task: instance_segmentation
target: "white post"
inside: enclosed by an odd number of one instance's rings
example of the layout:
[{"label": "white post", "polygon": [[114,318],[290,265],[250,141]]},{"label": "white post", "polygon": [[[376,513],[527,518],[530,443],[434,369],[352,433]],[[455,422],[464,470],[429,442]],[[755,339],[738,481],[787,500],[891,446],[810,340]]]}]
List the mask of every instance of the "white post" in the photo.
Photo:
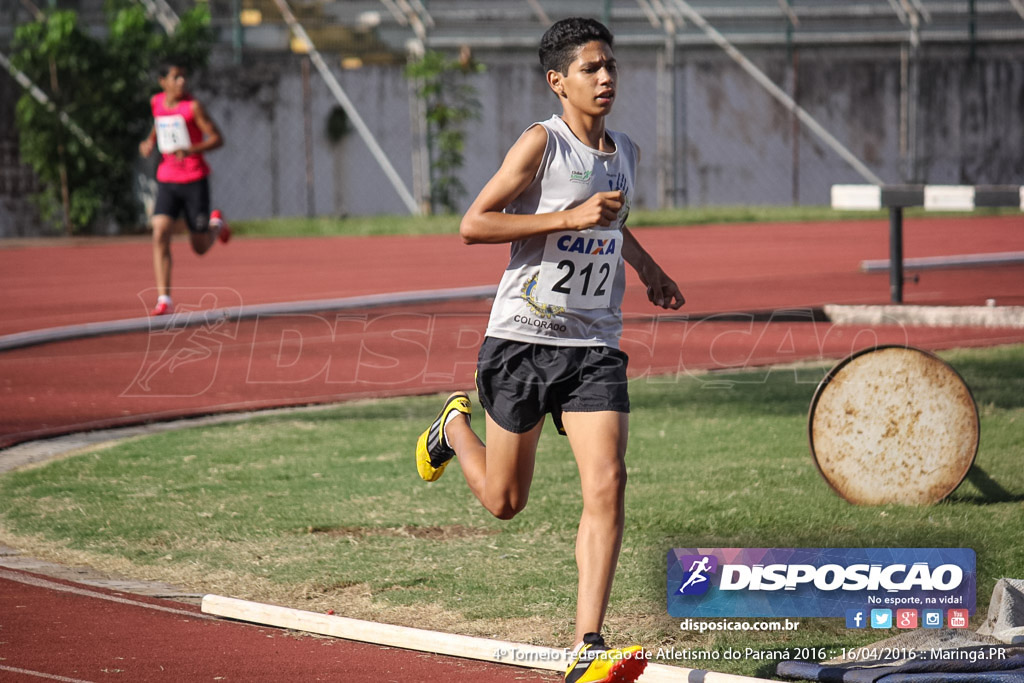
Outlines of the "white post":
[{"label": "white post", "polygon": [[62,124],[88,149],[101,161],[109,162],[110,158],[97,146],[91,137],[83,130],[62,110],[58,110],[56,106],[43,91],[39,88],[21,71],[12,64],[4,53],[0,52],[0,63],[17,82],[38,102],[52,112],[56,113]]},{"label": "white post", "polygon": [[722,49],[745,71],[767,90],[771,95],[796,116],[829,147],[848,163],[869,183],[882,185],[883,181],[876,175],[848,149],[832,135],[748,59],[684,0],[672,0],[688,19],[701,29],[706,35]]},{"label": "white post", "polygon": [[146,6],[149,15],[155,18],[162,26],[167,34],[170,35],[174,33],[180,21],[179,17],[175,13],[165,0],[140,0],[142,4]]},{"label": "white post", "polygon": [[360,136],[368,146],[371,152],[407,208],[414,215],[420,215],[420,210],[415,200],[394,168],[366,124],[334,75],[330,70],[312,41],[302,26],[296,19],[285,0],[274,0],[286,22],[294,34],[306,44],[310,58],[329,88],[352,122]]}]

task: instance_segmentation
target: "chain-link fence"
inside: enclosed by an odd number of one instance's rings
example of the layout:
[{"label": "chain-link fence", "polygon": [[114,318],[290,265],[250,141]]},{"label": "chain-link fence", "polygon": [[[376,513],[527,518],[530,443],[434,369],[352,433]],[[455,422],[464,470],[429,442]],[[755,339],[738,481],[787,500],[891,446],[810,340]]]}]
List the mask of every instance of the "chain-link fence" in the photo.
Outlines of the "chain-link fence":
[{"label": "chain-link fence", "polygon": [[[440,0],[430,2],[209,0],[218,41],[213,63],[190,84],[224,132],[227,146],[210,154],[214,202],[233,218],[407,213],[395,179],[382,170],[381,154],[394,169],[400,183],[422,206],[429,194],[429,174],[422,171],[424,129],[415,91],[404,75],[404,64],[416,50],[468,51],[487,71],[464,76],[481,102],[480,118],[466,124],[463,208],[499,165],[506,150],[528,125],[559,111],[536,61],[536,44],[547,23],[575,13],[605,20],[615,34],[621,79],[610,127],[629,133],[644,151],[634,203],[639,209],[676,206],[826,204],[832,183],[877,181],[1020,185],[1024,179],[1024,120],[1020,116],[1024,86],[1024,18],[1014,2],[944,3],[922,1],[745,0],[697,3],[663,0],[495,2]],[[290,9],[323,56],[325,66],[354,107],[343,115],[339,98],[282,18],[282,6]],[[13,153],[1,153],[3,207],[22,199],[32,182],[10,183]],[[30,231],[32,220],[0,210],[1,236]],[[18,87],[0,73],[0,122],[7,122]],[[78,1],[81,17],[97,20],[100,2]],[[0,131],[0,153],[17,138],[6,124]],[[145,1],[178,12],[195,3]],[[353,110],[367,124],[363,135],[352,126]],[[375,156],[367,136],[380,148]]]}]

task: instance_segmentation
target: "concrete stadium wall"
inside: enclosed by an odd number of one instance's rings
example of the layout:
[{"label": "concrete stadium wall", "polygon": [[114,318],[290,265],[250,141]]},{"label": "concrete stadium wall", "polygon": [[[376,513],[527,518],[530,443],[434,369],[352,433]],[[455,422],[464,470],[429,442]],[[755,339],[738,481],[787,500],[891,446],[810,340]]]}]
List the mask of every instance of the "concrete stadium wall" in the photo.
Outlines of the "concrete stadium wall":
[{"label": "concrete stadium wall", "polygon": [[[748,49],[746,55],[887,183],[1024,184],[1024,45],[981,45],[973,62],[962,48],[931,46],[922,48],[915,144],[901,150],[901,72],[899,47],[804,47],[791,54],[782,49]],[[280,216],[406,213],[406,208],[355,131],[335,145],[327,141],[326,120],[336,102],[314,69],[311,78],[313,193],[307,191],[301,57],[251,54],[244,66],[222,65],[197,76],[192,86],[224,131],[228,145],[210,155],[215,203],[234,219]],[[675,195],[678,206],[827,204],[831,184],[864,180],[808,131],[718,49],[679,50],[676,84],[676,149],[664,151],[677,159],[678,173]],[[532,52],[477,53],[488,72],[471,77],[482,106],[480,119],[467,125],[466,163],[460,177],[467,190],[463,209],[498,167],[506,150],[529,124],[559,111]],[[350,71],[340,70],[336,56],[327,60],[407,186],[411,189],[413,142],[408,85],[399,66],[370,66]],[[659,207],[657,75],[654,49],[622,48],[618,52],[621,84],[610,127],[629,133],[643,150],[635,206]],[[0,236],[30,233],[32,217],[0,209]],[[25,198],[1,194],[0,207]]]},{"label": "concrete stadium wall", "polygon": [[[973,63],[963,54],[935,50],[922,56],[915,151],[901,150],[901,76],[899,47],[888,49],[801,49],[794,60],[775,51],[747,51],[749,57],[803,106],[884,181],[965,184],[1021,183],[1024,177],[1024,48],[998,47],[980,54]],[[682,52],[676,76],[678,187],[678,205],[828,204],[829,187],[835,183],[863,181],[856,172],[801,125],[745,73],[718,51]],[[232,216],[249,217],[307,214],[301,75],[297,58],[276,62],[273,69],[248,67],[266,75],[257,97],[237,93],[237,74],[227,71],[205,76],[200,94],[225,130],[229,146],[209,157],[216,173],[215,195]],[[527,125],[559,111],[531,55],[478,55],[488,72],[471,78],[482,104],[481,119],[467,125],[466,163],[460,177],[467,189],[464,207],[498,167],[504,154]],[[315,215],[405,213],[405,208],[355,131],[335,146],[326,141],[326,118],[335,102],[314,70],[312,81]],[[408,187],[412,188],[412,143],[408,87],[399,67],[370,67],[336,74]],[[620,91],[609,126],[629,133],[644,151],[638,182],[637,206],[658,207],[657,76],[653,51],[620,50]]]}]

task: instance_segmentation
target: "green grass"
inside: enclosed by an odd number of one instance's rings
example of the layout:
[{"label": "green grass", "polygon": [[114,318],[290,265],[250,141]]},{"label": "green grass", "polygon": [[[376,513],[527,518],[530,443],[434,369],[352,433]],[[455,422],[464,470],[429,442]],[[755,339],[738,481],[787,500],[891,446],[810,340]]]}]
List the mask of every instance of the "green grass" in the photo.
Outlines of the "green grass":
[{"label": "green grass", "polygon": [[375,236],[398,235],[457,234],[460,217],[453,215],[427,216],[395,215],[375,216],[359,216],[343,218],[323,217],[290,217],[231,221],[232,231],[240,235],[267,237]]},{"label": "green grass", "polygon": [[[447,234],[456,234],[461,216],[455,215],[423,216],[393,215],[342,218],[320,217],[309,218],[295,217],[252,220],[232,220],[232,230],[241,235],[267,237],[356,236]],[[631,212],[629,223],[631,227],[678,226],[755,222],[762,223],[808,221],[863,220],[885,220],[888,214],[884,211],[836,211],[826,206],[739,207],[704,207]],[[928,216],[971,216],[1008,214],[1010,210],[992,209],[980,209],[969,214],[939,214],[929,211]],[[925,215],[922,209],[910,209],[905,212],[908,217]]]},{"label": "green grass", "polygon": [[[0,477],[0,541],[51,560],[83,562],[143,578],[172,581],[193,589],[307,609],[562,647],[571,639],[575,597],[574,535],[581,507],[576,470],[565,439],[549,432],[542,437],[529,507],[511,522],[496,521],[480,508],[453,464],[443,479],[428,486],[415,475],[410,451],[415,438],[436,409],[436,397],[345,404],[322,410],[256,418],[246,423],[185,430],[133,440]],[[941,504],[924,507],[854,507],[833,494],[814,468],[806,442],[806,410],[823,367],[633,382],[626,534],[608,619],[608,634],[614,642],[637,639],[653,649],[790,649],[802,646],[837,647],[864,644],[888,634],[847,631],[840,619],[803,620],[797,633],[760,635],[683,633],[665,611],[666,551],[673,547],[971,547],[977,550],[981,614],[998,577],[1020,577],[1024,547],[1015,541],[1024,525],[1024,345],[943,354],[972,386],[983,419],[979,471]],[[713,669],[770,677],[774,660],[715,661]],[[702,662],[679,660],[677,664],[704,669]]]}]

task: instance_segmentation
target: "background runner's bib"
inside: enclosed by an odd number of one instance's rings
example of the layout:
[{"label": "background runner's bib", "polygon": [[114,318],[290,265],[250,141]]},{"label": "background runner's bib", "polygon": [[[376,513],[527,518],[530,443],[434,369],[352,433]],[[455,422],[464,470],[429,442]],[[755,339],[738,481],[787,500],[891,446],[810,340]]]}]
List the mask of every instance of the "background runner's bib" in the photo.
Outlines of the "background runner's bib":
[{"label": "background runner's bib", "polygon": [[179,150],[187,150],[191,145],[185,118],[180,113],[167,116],[160,116],[155,118],[155,125],[158,150],[163,154],[171,154]]},{"label": "background runner's bib", "polygon": [[587,201],[597,192],[621,190],[626,198],[617,220],[607,227],[597,226],[579,231],[561,231],[515,241],[510,245],[510,258],[499,285],[486,332],[488,336],[516,341],[563,346],[606,346],[618,349],[622,329],[621,306],[625,285],[625,270],[622,259],[623,231],[633,197],[637,152],[631,140],[620,132],[606,131],[615,150],[605,153],[581,143],[559,116],[540,123],[547,133],[547,142],[537,175],[528,187],[504,209],[505,213],[527,215],[545,214],[570,209]]}]

